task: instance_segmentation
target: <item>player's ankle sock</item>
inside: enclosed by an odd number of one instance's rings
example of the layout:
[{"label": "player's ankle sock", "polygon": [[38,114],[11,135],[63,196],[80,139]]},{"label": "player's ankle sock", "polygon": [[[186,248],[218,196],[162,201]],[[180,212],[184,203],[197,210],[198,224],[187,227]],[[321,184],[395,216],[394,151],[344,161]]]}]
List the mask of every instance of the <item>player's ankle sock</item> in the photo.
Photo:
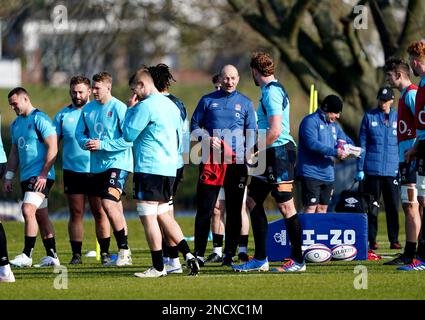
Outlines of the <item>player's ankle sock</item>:
[{"label": "player's ankle sock", "polygon": [[46,255],[51,257],[53,258],[57,258],[56,252],[56,248],[55,239],[53,236],[52,238],[44,239],[43,238],[43,243],[45,247]]},{"label": "player's ankle sock", "polygon": [[213,247],[223,247],[223,243],[224,235],[214,233],[212,234],[213,242]]},{"label": "player's ankle sock", "polygon": [[302,244],[302,230],[300,222],[298,216],[298,214],[295,214],[295,215],[287,219],[285,219],[286,229],[287,227],[289,241],[291,242],[291,257],[298,263],[302,263],[303,261],[302,250],[301,248]]},{"label": "player's ankle sock", "polygon": [[108,255],[109,253],[110,242],[111,238],[109,237],[107,238],[98,238],[97,240],[99,244],[100,249],[100,253]]},{"label": "player's ankle sock", "polygon": [[245,246],[239,246],[238,253],[238,254],[243,253],[247,254],[248,250],[247,252],[247,247]]},{"label": "player's ankle sock", "polygon": [[416,242],[412,242],[406,241],[404,252],[404,254],[406,257],[413,258],[415,254],[416,248]]},{"label": "player's ankle sock", "polygon": [[239,238],[239,247],[245,247],[245,249],[248,245],[248,242],[249,236],[247,235],[240,235]]},{"label": "player's ankle sock", "polygon": [[215,253],[221,257],[223,256],[223,254],[222,250],[223,250],[222,246],[218,247],[213,247],[213,253]]},{"label": "player's ankle sock", "polygon": [[162,245],[163,257],[168,258],[170,257],[169,248],[169,247],[164,239],[162,241]]},{"label": "player's ankle sock", "polygon": [[5,232],[2,224],[0,221],[0,266],[4,266],[9,264],[7,248],[7,242]]},{"label": "player's ankle sock", "polygon": [[186,241],[186,240],[182,239],[184,240],[181,240],[179,244],[177,246],[178,250],[182,253],[185,258],[187,254],[190,253],[190,250],[188,245]]},{"label": "player's ankle sock", "polygon": [[82,249],[82,242],[80,241],[76,241],[70,240],[71,247],[73,255],[80,255],[81,257]]},{"label": "player's ankle sock", "polygon": [[176,246],[171,246],[167,247],[167,249],[169,254],[169,258],[171,259],[175,259],[177,258],[178,260],[179,254],[178,247]]},{"label": "player's ankle sock", "polygon": [[[127,235],[125,235],[125,230],[123,227],[123,229],[119,231],[115,231],[114,234],[117,243],[118,249],[123,249],[127,250],[128,248],[128,244]],[[161,254],[162,256],[162,253]]]},{"label": "player's ankle sock", "polygon": [[37,237],[33,237],[25,236],[24,244],[24,248],[23,253],[27,255],[27,256],[31,258],[32,257],[32,253],[35,246],[36,238]]},{"label": "player's ankle sock", "polygon": [[151,255],[153,264],[153,267],[158,271],[163,271],[164,267],[162,250],[157,250],[159,251],[151,251]]},{"label": "player's ankle sock", "polygon": [[421,239],[418,243],[417,254],[420,260],[425,261],[425,241]]}]

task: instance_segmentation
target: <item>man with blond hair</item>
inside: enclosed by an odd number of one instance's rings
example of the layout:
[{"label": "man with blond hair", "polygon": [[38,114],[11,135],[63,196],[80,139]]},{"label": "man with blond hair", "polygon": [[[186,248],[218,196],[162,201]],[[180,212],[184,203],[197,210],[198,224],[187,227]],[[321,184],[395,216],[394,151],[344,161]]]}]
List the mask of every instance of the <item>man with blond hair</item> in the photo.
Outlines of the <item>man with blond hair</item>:
[{"label": "man with blond hair", "polygon": [[298,272],[306,270],[301,248],[302,242],[302,229],[294,203],[293,196],[294,167],[296,158],[295,142],[290,133],[290,126],[289,119],[290,105],[288,95],[283,87],[274,76],[275,70],[275,65],[272,59],[267,53],[257,52],[251,56],[250,64],[252,76],[255,84],[261,88],[260,104],[257,110],[257,117],[258,129],[266,133],[265,137],[266,150],[259,150],[259,152],[266,152],[266,171],[261,175],[253,176],[248,188],[247,206],[250,212],[255,245],[255,254],[253,259],[241,265],[233,266],[234,270],[239,272],[258,271],[269,271],[269,266],[266,249],[268,223],[263,204],[269,193],[273,196],[279,210],[285,219],[288,234],[292,247],[291,257],[282,266],[271,270],[279,272]]},{"label": "man with blond hair", "polygon": [[126,266],[132,264],[131,254],[128,244],[128,237],[126,223],[121,198],[127,177],[133,170],[132,143],[126,142],[123,138],[124,120],[127,107],[123,102],[112,96],[112,76],[107,72],[100,72],[92,77],[92,88],[94,100],[84,107],[78,122],[76,130],[76,138],[81,148],[90,151],[90,173],[95,174],[95,193],[100,195],[102,206],[108,217],[113,230],[119,252],[116,261],[105,262],[104,265]]}]

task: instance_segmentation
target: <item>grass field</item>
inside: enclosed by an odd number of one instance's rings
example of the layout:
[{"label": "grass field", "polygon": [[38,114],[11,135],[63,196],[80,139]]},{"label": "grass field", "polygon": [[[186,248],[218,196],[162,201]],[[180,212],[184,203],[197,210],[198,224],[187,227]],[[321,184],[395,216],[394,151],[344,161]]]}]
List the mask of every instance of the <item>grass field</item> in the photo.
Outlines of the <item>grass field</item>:
[{"label": "grass field", "polygon": [[[380,299],[384,300],[403,299],[413,300],[424,299],[425,279],[423,272],[396,272],[395,267],[382,265],[382,261],[363,261],[341,262],[333,261],[326,264],[308,264],[306,273],[297,274],[251,273],[240,274],[218,265],[202,268],[200,276],[190,277],[185,274],[173,275],[157,279],[141,279],[133,277],[133,273],[143,271],[152,264],[141,223],[136,219],[130,219],[129,223],[129,243],[132,250],[133,262],[132,267],[103,267],[93,258],[84,257],[84,265],[68,266],[71,255],[68,239],[66,221],[55,221],[58,254],[63,265],[67,267],[68,277],[68,289],[58,290],[54,288],[55,279],[58,275],[53,272],[53,268],[36,268],[14,269],[16,283],[0,284],[0,300],[28,299],[45,300],[89,300],[93,299],[126,300],[140,299],[145,300],[304,300],[359,300]],[[23,224],[16,222],[4,222],[8,240],[9,256],[12,258],[21,252],[23,244]],[[95,249],[93,220],[85,221],[85,241],[83,245],[83,252]],[[384,214],[380,214],[380,230],[378,241],[382,247],[377,253],[394,254],[398,251],[388,250]],[[359,265],[367,267],[367,289],[356,290],[354,286],[355,278],[359,275],[354,273],[354,268]],[[186,235],[193,235],[193,217],[179,217],[178,219]],[[34,252],[33,262],[37,263],[44,254],[44,248],[39,237]],[[249,247],[252,255],[253,240],[251,235]],[[115,251],[116,245],[112,238],[111,247]],[[399,240],[404,244],[404,235]],[[275,266],[280,263],[275,262],[270,265]],[[188,243],[193,248],[193,243]]]}]

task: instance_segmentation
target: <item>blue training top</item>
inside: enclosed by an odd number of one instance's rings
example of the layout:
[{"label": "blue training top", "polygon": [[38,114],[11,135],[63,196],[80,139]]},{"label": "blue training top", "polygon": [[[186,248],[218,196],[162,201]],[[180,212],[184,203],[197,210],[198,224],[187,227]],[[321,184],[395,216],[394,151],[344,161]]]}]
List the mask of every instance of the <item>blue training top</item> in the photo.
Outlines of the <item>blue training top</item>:
[{"label": "blue training top", "polygon": [[244,163],[245,153],[245,148],[250,148],[254,145],[255,141],[256,122],[254,109],[252,101],[247,97],[237,91],[229,93],[223,90],[217,90],[202,97],[199,102],[192,116],[191,123],[191,131],[193,135],[194,130],[206,129],[210,137],[215,136],[225,141],[230,147],[230,143],[226,137],[230,134],[232,142],[231,146],[237,157],[237,163]]},{"label": "blue training top", "polygon": [[186,109],[183,102],[179,99],[170,93],[166,93],[165,96],[174,102],[180,112],[180,116],[182,121],[182,133],[180,136],[179,146],[178,153],[179,154],[178,159],[178,163],[177,168],[179,169],[183,167],[185,163],[184,162],[184,154],[188,154],[190,149],[190,134],[188,126],[188,118]]},{"label": "blue training top", "polygon": [[334,158],[338,153],[336,146],[339,139],[345,140],[349,144],[354,144],[352,140],[346,135],[338,123],[330,123],[326,120],[326,116],[319,108],[317,111],[305,117],[302,121],[299,128],[299,139],[297,163],[296,168],[297,176],[301,176],[327,182],[332,182],[335,180],[334,169]]},{"label": "blue training top", "polygon": [[160,93],[150,95],[133,107],[128,109],[125,120],[123,136],[126,141],[134,142],[135,172],[139,172],[164,176],[175,177],[178,163],[178,150],[181,139],[182,121],[179,110],[172,100]]},{"label": "blue training top", "polygon": [[82,111],[82,108],[77,108],[71,104],[71,105],[65,107],[60,111],[58,112],[53,121],[56,128],[56,132],[58,136],[58,141],[62,138],[63,150],[63,169],[83,173],[90,173],[90,151],[84,150],[79,146],[75,136],[76,127]]},{"label": "blue training top", "polygon": [[[47,147],[43,139],[56,134],[55,128],[47,114],[34,108],[28,116],[19,116],[11,123],[11,130],[12,144],[16,145],[19,159],[20,181],[24,181],[32,177],[37,176],[41,173],[44,165],[47,152]],[[55,171],[53,165],[48,174],[48,179],[55,180]]]},{"label": "blue training top", "polygon": [[261,87],[262,95],[259,102],[259,106],[257,110],[258,126],[258,130],[270,130],[268,117],[282,115],[282,130],[280,135],[276,141],[272,144],[267,146],[267,148],[281,146],[291,142],[296,143],[290,133],[290,101],[285,89],[277,80],[272,80]]},{"label": "blue training top", "polygon": [[395,177],[397,176],[399,167],[399,159],[397,133],[397,113],[392,107],[386,122],[385,119],[385,113],[379,108],[375,108],[365,113],[361,125],[359,136],[360,145],[365,151],[357,161],[358,171],[363,171],[369,175]]},{"label": "blue training top", "polygon": [[1,136],[1,115],[0,117],[0,163],[6,163],[7,161],[7,159],[3,144]]},{"label": "blue training top", "polygon": [[76,134],[76,138],[81,148],[86,150],[85,145],[90,139],[100,139],[100,150],[91,152],[90,157],[90,173],[100,173],[113,168],[133,172],[133,168],[132,143],[125,141],[122,136],[124,123],[125,114],[127,109],[126,105],[113,96],[108,102],[103,105],[96,100],[89,103],[84,107],[77,125]]}]

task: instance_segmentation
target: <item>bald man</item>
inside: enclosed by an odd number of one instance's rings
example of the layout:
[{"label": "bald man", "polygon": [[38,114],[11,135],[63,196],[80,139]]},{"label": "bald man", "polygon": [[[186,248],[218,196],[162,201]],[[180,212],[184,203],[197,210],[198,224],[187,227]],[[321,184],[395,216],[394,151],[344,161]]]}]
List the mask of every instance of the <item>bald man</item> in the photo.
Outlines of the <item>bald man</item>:
[{"label": "bald man", "polygon": [[[195,252],[201,264],[205,261],[204,257],[210,228],[211,217],[221,186],[225,187],[226,209],[225,243],[223,265],[231,266],[237,248],[241,226],[241,211],[245,187],[247,182],[247,171],[245,157],[245,149],[253,147],[256,127],[255,113],[252,101],[247,97],[236,90],[240,78],[237,69],[232,65],[226,65],[221,70],[220,75],[221,89],[206,95],[201,98],[191,120],[191,136],[208,143],[204,144],[210,147],[203,148],[202,161],[199,168],[199,178],[197,188],[197,212],[195,222]],[[231,156],[220,157],[225,147],[229,151],[225,154],[233,153]],[[214,165],[210,164],[212,159]]]}]

